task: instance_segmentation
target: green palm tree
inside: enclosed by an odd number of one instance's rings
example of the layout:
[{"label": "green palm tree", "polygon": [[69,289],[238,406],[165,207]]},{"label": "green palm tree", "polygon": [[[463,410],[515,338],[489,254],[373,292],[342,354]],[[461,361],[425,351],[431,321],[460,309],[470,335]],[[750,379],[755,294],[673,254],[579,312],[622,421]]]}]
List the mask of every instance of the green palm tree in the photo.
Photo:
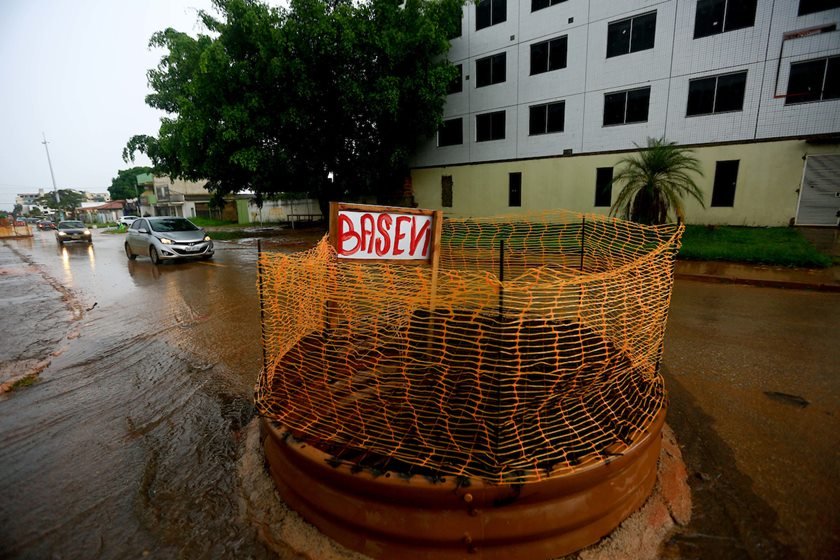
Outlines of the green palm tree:
[{"label": "green palm tree", "polygon": [[699,162],[688,149],[678,147],[676,143],[667,141],[663,138],[659,139],[648,138],[646,149],[636,145],[640,151],[635,154],[621,159],[618,163],[619,170],[612,183],[624,185],[611,210],[610,215],[618,215],[635,222],[649,225],[662,224],[667,221],[669,213],[672,209],[680,221],[684,221],[683,199],[687,196],[691,196],[705,208],[701,190],[696,184],[693,177],[703,175]]}]

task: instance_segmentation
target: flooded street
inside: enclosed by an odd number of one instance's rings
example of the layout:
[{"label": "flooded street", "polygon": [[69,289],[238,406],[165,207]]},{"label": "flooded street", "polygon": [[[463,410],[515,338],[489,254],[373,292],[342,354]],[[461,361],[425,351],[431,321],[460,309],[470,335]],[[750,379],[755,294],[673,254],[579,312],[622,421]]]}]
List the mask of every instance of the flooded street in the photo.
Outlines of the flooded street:
[{"label": "flooded street", "polygon": [[36,384],[0,396],[0,557],[56,558],[199,557],[267,556],[249,521],[241,516],[235,468],[242,428],[252,417],[253,388],[261,365],[259,309],[256,287],[256,246],[254,242],[218,243],[215,260],[154,266],[145,257],[129,262],[122,251],[123,236],[94,232],[94,243],[58,246],[51,232],[37,232],[31,240],[0,241],[1,325],[4,368],[43,369]]},{"label": "flooded street", "polygon": [[[51,232],[36,232],[32,239],[0,240],[0,385],[36,373],[35,382],[0,394],[0,558],[324,558],[324,553],[299,554],[303,546],[267,533],[283,514],[264,471],[256,433],[244,430],[253,417],[253,389],[262,363],[255,240],[217,243],[214,260],[153,266],[147,257],[128,262],[121,247],[125,236],[94,231],[94,243],[58,246]],[[837,481],[840,476],[840,379],[836,376],[840,353],[834,326],[840,307],[840,294],[676,281],[669,321],[663,370],[671,401],[668,417],[687,462],[694,501],[693,521],[666,544],[666,558],[830,558],[840,549]],[[265,242],[268,250],[297,251],[310,247],[322,234],[294,232]],[[285,533],[295,537],[313,529],[296,525]]]}]

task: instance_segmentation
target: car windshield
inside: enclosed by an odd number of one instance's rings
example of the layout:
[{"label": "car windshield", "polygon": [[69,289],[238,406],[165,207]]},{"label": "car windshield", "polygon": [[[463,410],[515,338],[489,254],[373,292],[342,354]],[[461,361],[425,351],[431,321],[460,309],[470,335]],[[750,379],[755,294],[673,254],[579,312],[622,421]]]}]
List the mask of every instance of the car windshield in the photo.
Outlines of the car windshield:
[{"label": "car windshield", "polygon": [[62,229],[77,228],[84,228],[84,224],[80,221],[65,221],[60,223],[58,227]]},{"label": "car windshield", "polygon": [[200,229],[186,219],[182,218],[164,218],[166,219],[149,220],[149,223],[152,230],[158,232],[168,232],[191,231]]}]

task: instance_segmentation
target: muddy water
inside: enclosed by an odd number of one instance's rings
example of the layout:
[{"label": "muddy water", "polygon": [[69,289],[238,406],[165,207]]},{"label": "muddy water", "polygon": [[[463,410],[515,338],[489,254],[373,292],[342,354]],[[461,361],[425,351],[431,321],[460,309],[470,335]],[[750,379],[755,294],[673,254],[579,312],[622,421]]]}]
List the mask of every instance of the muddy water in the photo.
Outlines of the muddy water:
[{"label": "muddy water", "polygon": [[[93,247],[83,244],[58,247],[51,233],[38,231],[30,241],[0,241],[0,358],[4,362],[0,383],[29,372],[39,372],[36,384],[0,395],[0,557],[45,558],[207,557],[269,557],[242,505],[237,462],[244,427],[253,416],[252,391],[261,363],[259,312],[255,273],[256,249],[253,242],[221,243],[214,261],[154,266],[144,257],[129,263],[122,252],[122,236],[95,232]],[[281,238],[275,250],[301,250],[301,244],[284,244]]]}]

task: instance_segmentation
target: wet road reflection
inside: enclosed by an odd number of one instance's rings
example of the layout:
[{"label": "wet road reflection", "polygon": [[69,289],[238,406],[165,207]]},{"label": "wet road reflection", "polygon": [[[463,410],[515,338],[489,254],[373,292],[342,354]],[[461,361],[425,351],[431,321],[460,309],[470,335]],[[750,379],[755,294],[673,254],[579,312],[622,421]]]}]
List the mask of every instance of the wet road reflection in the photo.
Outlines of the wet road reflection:
[{"label": "wet road reflection", "polygon": [[255,285],[256,245],[220,243],[214,261],[154,265],[146,258],[128,261],[122,251],[123,236],[95,232],[93,243],[58,246],[50,232],[38,232],[30,242],[10,247],[0,243],[0,268],[6,262],[26,268],[28,283],[1,283],[4,298],[22,297],[22,306],[51,295],[53,321],[18,317],[16,326],[0,317],[0,328],[16,328],[15,346],[45,329],[59,335],[42,342],[39,358],[49,364],[35,385],[0,400],[0,557],[121,558],[146,555],[153,557],[269,557],[240,508],[236,463],[242,427],[252,418],[252,393],[261,362],[259,311]]}]

